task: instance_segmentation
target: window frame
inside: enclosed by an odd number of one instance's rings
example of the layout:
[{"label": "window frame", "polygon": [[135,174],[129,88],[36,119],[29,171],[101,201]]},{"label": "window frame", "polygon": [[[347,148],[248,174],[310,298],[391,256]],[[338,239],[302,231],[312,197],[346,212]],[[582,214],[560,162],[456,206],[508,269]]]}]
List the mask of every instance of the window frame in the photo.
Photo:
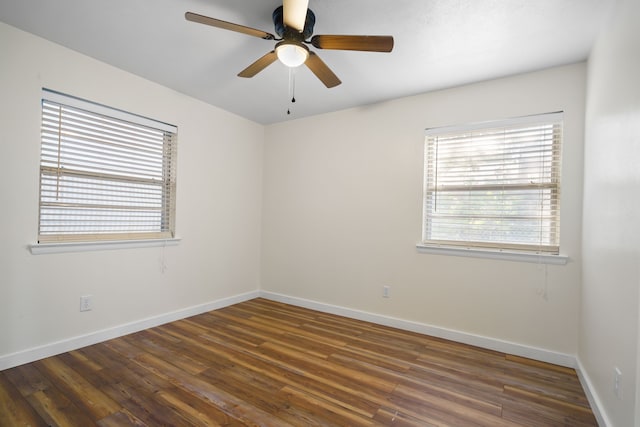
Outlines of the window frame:
[{"label": "window frame", "polygon": [[[560,254],[560,221],[561,157],[563,138],[563,112],[549,113],[455,126],[431,128],[425,131],[424,156],[422,234],[421,242],[416,245],[420,252],[454,255],[473,256],[562,264],[566,263],[568,257]],[[541,241],[527,244],[501,243],[485,241],[434,239],[431,232],[432,220],[428,200],[438,188],[428,181],[438,174],[431,170],[437,167],[434,161],[432,147],[434,138],[445,135],[453,136],[504,128],[510,130],[516,128],[537,125],[553,125],[558,134],[552,137],[551,156],[554,160],[550,173],[550,181],[542,184],[521,185],[532,190],[548,188],[550,192],[550,204],[558,212],[554,212],[552,220],[557,222],[557,226],[548,231],[557,233],[556,239],[547,248]],[[486,191],[479,186],[474,189],[468,186],[463,189],[459,187],[460,194]],[[502,195],[507,194],[503,184]],[[449,188],[450,192],[456,191]]]},{"label": "window frame", "polygon": [[[166,123],[47,89],[43,87],[41,99],[41,118],[42,134],[40,143],[39,178],[38,229],[37,244],[31,246],[31,253],[64,252],[82,250],[110,249],[131,246],[140,247],[171,244],[180,240],[175,238],[177,146],[177,127]],[[146,164],[152,165],[162,178],[149,180],[147,188],[155,188],[158,194],[150,209],[158,209],[159,220],[154,220],[157,224],[127,230],[117,229],[110,231],[94,231],[87,233],[69,232],[68,220],[61,219],[60,224],[66,224],[67,228],[61,232],[43,232],[43,206],[47,206],[46,197],[43,193],[43,182],[51,171],[51,160],[45,160],[45,103],[49,109],[51,104],[59,105],[77,111],[86,111],[94,119],[99,116],[122,127],[131,126],[134,131],[145,128],[155,134],[154,150],[161,154],[156,155],[160,160],[151,160],[148,156],[142,160]],[[137,196],[122,196],[129,188],[116,185],[106,197],[104,190],[96,190],[94,185],[113,183],[119,180],[97,172],[88,165],[82,173],[82,179],[93,181],[93,190],[73,188],[83,197],[89,197],[91,201],[120,197],[127,200]],[[141,186],[139,178],[137,184],[134,169],[122,168],[122,164],[116,163],[115,168],[123,170],[120,181],[130,186]],[[88,204],[83,207],[94,211],[93,215],[102,209],[108,210],[123,209],[122,212],[133,212],[115,204],[96,207]],[[91,155],[79,148],[81,161],[86,161]],[[73,176],[66,173],[60,162],[57,169],[59,176]],[[143,153],[129,147],[136,156]],[[107,161],[114,161],[118,158],[108,157]],[[93,223],[99,226],[99,218]],[[81,201],[75,208],[80,209]],[[123,144],[131,144],[127,139]]]}]

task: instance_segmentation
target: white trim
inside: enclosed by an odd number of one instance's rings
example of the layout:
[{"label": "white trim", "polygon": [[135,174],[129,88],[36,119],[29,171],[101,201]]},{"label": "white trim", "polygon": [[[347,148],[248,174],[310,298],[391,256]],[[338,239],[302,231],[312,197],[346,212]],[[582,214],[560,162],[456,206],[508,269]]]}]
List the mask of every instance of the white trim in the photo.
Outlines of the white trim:
[{"label": "white trim", "polygon": [[372,313],[318,302],[266,291],[260,291],[260,296],[271,300],[338,315],[423,334],[484,348],[505,353],[576,369],[576,356],[544,349],[454,330],[448,329],[426,324]]},{"label": "white trim", "polygon": [[127,240],[79,242],[43,243],[35,243],[29,245],[29,249],[32,255],[92,251],[123,249],[142,248],[166,246],[176,246],[181,240],[181,238],[168,238],[170,239]]},{"label": "white trim", "polygon": [[585,369],[579,357],[577,357],[577,367],[576,369],[580,382],[594,414],[599,427],[607,427],[614,426],[604,410],[604,406],[597,393],[596,392],[592,382]]},{"label": "white trim", "polygon": [[74,337],[13,353],[0,356],[0,371],[27,363],[108,340],[192,316],[253,299],[259,296],[258,290],[237,295],[189,307],[171,312],[138,320],[128,323],[79,336]]},{"label": "white trim", "polygon": [[444,255],[495,259],[545,264],[564,265],[568,262],[570,256],[559,254],[561,255],[542,254],[488,249],[460,247],[442,246],[434,246],[417,243],[416,247],[419,253],[426,253]]}]

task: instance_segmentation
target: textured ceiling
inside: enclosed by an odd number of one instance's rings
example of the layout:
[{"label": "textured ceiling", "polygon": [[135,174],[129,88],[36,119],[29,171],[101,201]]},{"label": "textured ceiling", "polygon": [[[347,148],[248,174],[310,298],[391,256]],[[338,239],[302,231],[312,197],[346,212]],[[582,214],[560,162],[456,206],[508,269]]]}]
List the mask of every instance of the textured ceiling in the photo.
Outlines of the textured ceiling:
[{"label": "textured ceiling", "polygon": [[614,0],[351,0],[347,2],[310,0],[309,6],[316,14],[315,34],[394,35],[395,45],[392,53],[314,50],[342,81],[341,85],[329,90],[304,66],[294,70],[296,104],[290,104],[289,70],[277,61],[252,79],[237,78],[237,73],[274,47],[274,42],[186,21],[183,13],[189,11],[274,33],[271,13],[281,2],[277,0],[0,0],[0,21],[4,22],[254,121],[266,124],[368,104],[404,96],[585,60]]}]

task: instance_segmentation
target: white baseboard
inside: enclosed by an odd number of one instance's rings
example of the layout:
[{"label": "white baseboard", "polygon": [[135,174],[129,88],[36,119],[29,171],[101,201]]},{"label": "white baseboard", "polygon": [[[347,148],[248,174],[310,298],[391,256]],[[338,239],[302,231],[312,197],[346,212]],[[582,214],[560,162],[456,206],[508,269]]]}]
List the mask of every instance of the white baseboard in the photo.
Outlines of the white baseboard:
[{"label": "white baseboard", "polygon": [[575,356],[497,339],[458,331],[421,323],[348,308],[285,295],[266,291],[260,291],[260,296],[267,299],[351,318],[361,320],[436,337],[523,357],[576,369],[577,365]]},{"label": "white baseboard", "polygon": [[579,357],[577,359],[577,366],[576,370],[581,384],[585,392],[587,398],[598,423],[599,427],[609,427],[613,425],[603,408],[604,407],[597,393],[589,376],[583,366]]},{"label": "white baseboard", "polygon": [[612,425],[606,414],[590,379],[579,360],[575,356],[482,336],[377,314],[285,295],[271,292],[257,290],[147,318],[110,328],[5,355],[0,355],[0,371],[66,352],[164,324],[260,297],[297,306],[415,332],[497,351],[576,369],[579,378],[600,427],[608,427]]},{"label": "white baseboard", "polygon": [[0,370],[6,369],[52,356],[136,332],[195,315],[218,309],[256,298],[260,295],[259,290],[237,295],[155,316],[120,325],[83,335],[70,338],[14,353],[0,356]]},{"label": "white baseboard", "polygon": [[343,316],[450,340],[493,350],[573,368],[578,368],[575,356],[491,338],[382,315],[270,292],[258,290],[190,307],[101,330],[9,354],[0,356],[0,371],[9,368],[125,335],[209,311],[225,307],[258,297]]}]

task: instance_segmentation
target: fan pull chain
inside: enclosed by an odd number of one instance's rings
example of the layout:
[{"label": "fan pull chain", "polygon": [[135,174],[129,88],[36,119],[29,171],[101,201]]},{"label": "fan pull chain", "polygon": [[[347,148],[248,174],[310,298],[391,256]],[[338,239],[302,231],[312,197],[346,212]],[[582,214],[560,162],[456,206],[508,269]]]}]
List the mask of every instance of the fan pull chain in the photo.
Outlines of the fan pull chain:
[{"label": "fan pull chain", "polygon": [[[295,97],[295,73],[294,68],[289,68],[289,93],[291,97],[291,103],[295,103],[296,102]],[[287,110],[287,115],[291,114],[289,107]]]},{"label": "fan pull chain", "polygon": [[296,102],[295,97],[295,72],[293,68],[290,68],[290,72],[291,88],[291,96],[292,94],[291,102],[294,103]]}]

